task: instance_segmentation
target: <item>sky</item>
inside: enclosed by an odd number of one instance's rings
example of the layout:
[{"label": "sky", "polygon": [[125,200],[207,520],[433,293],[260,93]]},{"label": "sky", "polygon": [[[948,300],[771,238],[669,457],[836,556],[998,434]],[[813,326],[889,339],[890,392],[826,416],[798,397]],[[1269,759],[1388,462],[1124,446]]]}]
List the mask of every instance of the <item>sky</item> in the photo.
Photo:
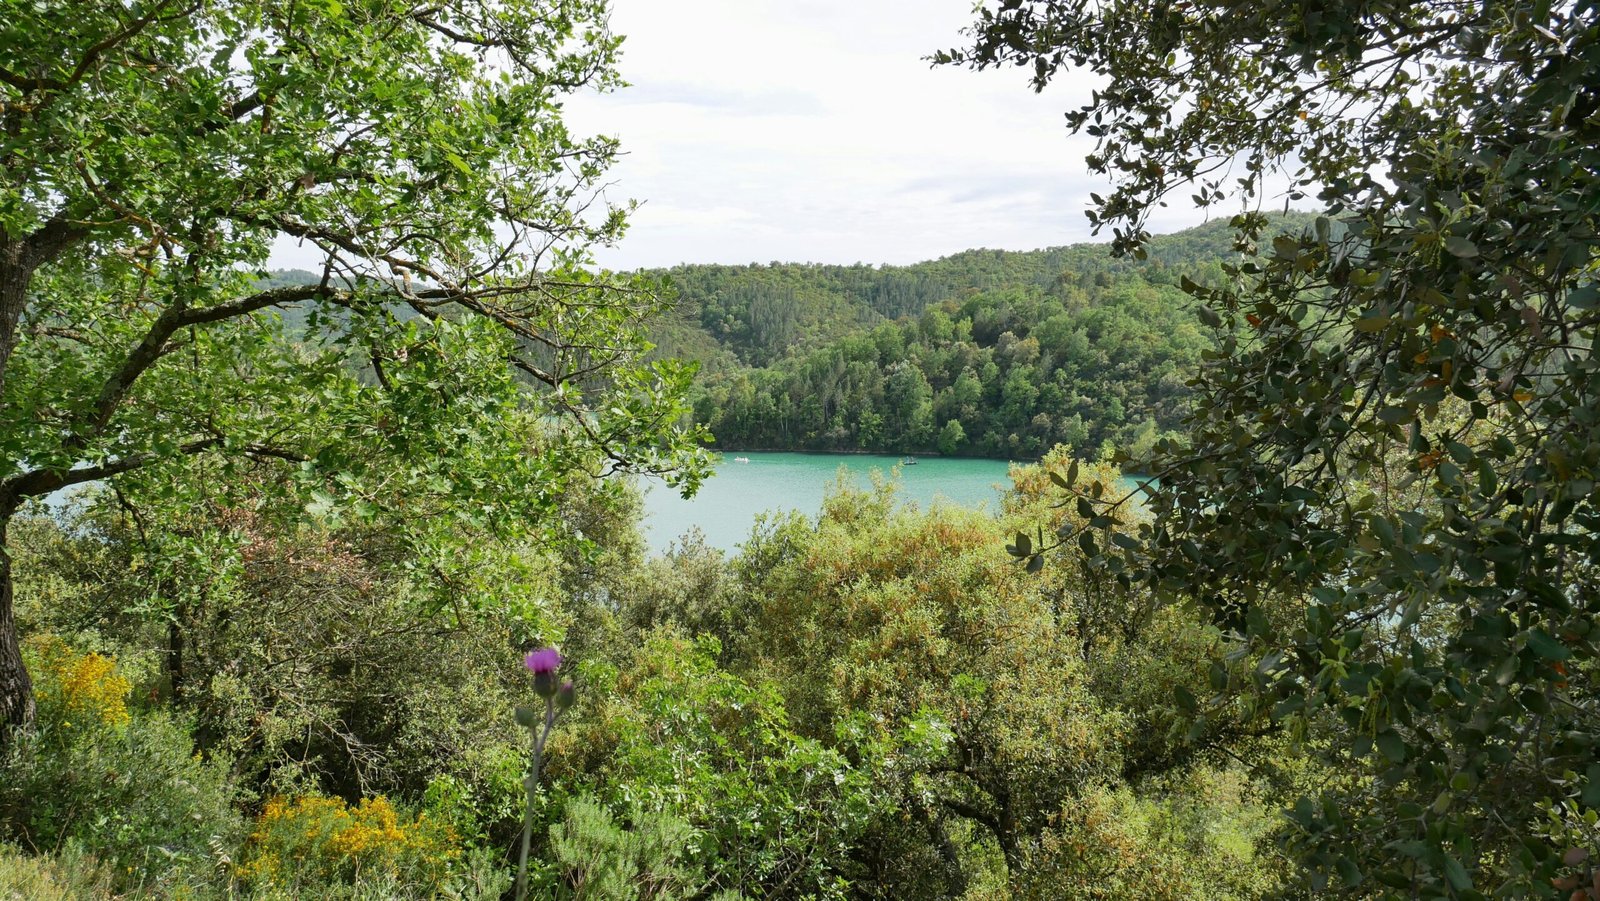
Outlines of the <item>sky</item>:
[{"label": "sky", "polygon": [[[1086,101],[1092,83],[1084,73],[1061,73],[1042,95],[1033,93],[1024,68],[976,71],[929,65],[927,55],[963,44],[961,30],[973,22],[973,0],[613,0],[612,30],[625,36],[619,70],[630,86],[604,95],[593,91],[568,97],[564,115],[574,134],[617,136],[624,155],[610,171],[605,197],[613,203],[641,202],[621,243],[597,249],[596,262],[616,271],[694,263],[790,262],[908,264],[975,248],[1023,250],[1094,240],[1084,215],[1091,191],[1107,194],[1105,178],[1088,173],[1084,161],[1092,141],[1068,133],[1063,114]],[[1203,213],[1177,205],[1152,214],[1148,227],[1155,234],[1203,222]],[[282,238],[272,254],[271,265],[316,267],[314,250]]]},{"label": "sky", "polygon": [[[1042,95],[1033,94],[1023,68],[975,72],[952,67],[930,68],[924,56],[962,43],[960,32],[973,18],[969,0],[614,0],[612,28],[626,37],[620,69],[631,88],[569,99],[566,120],[577,133],[617,135],[626,156],[611,170],[610,201],[642,201],[621,244],[599,251],[598,262],[614,270],[711,262],[911,263],[978,247],[1022,250],[1092,240],[1084,213],[1090,190],[1104,193],[1105,182],[1085,169],[1089,140],[1069,135],[1062,114],[1087,98],[1087,76],[1064,74]],[[1184,210],[1152,220],[1152,232],[1168,231],[1202,221],[1200,213]]]}]

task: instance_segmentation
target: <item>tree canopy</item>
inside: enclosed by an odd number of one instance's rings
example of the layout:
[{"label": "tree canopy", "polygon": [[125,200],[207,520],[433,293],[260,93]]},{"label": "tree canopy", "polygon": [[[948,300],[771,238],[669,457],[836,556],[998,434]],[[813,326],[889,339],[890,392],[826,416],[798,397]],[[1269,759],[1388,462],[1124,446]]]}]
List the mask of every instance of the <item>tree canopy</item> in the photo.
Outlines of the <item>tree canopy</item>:
[{"label": "tree canopy", "polygon": [[[1213,223],[1154,239],[1144,260],[1113,257],[1101,242],[1025,251],[974,250],[908,266],[688,265],[647,273],[677,293],[678,307],[650,323],[656,355],[679,355],[703,364],[694,391],[695,417],[724,449],[867,450],[1033,459],[1064,443],[1091,460],[1112,446],[1144,451],[1177,424],[1187,404],[1186,380],[1212,342],[1190,313],[1180,282],[1218,283],[1234,242],[1225,223]],[[1273,233],[1295,229],[1312,217],[1299,213],[1272,218]]]},{"label": "tree canopy", "polygon": [[[980,10],[970,45],[938,56],[947,63],[1026,67],[1037,89],[1076,66],[1104,79],[1067,123],[1098,140],[1088,165],[1115,182],[1088,214],[1124,251],[1139,253],[1150,207],[1181,190],[1203,207],[1239,194],[1259,202],[1284,181],[1290,200],[1313,195],[1327,212],[1300,236],[1278,237],[1220,287],[1187,286],[1218,343],[1191,383],[1197,401],[1184,440],[1160,443],[1145,464],[1160,477],[1147,526],[1063,534],[1106,583],[1197,602],[1235,635],[1235,654],[1258,663],[1248,681],[1259,705],[1350,774],[1292,807],[1293,846],[1320,885],[1395,897],[1586,896],[1600,800],[1595,645],[1600,363],[1594,355],[1600,158],[1600,8],[1596,4],[1220,2],[1008,0]],[[1256,240],[1262,218],[1250,211],[1233,219],[1245,248]],[[1086,512],[1115,502],[1074,484]],[[1208,715],[1206,698],[1187,698],[1197,718]],[[1238,684],[1218,670],[1217,689]]]},{"label": "tree canopy", "polygon": [[[371,0],[164,0],[8,2],[0,31],[0,531],[25,500],[88,481],[123,478],[127,490],[173,491],[172,466],[212,467],[207,491],[252,482],[325,513],[373,514],[402,497],[421,501],[412,535],[421,559],[446,523],[504,536],[537,529],[572,474],[692,466],[692,431],[677,428],[689,370],[674,363],[646,364],[638,322],[659,307],[654,295],[588,266],[590,246],[619,238],[627,211],[598,201],[597,190],[616,143],[569,134],[559,114],[565,94],[614,86],[618,39],[608,31],[603,1],[501,0],[433,5]],[[26,722],[33,705],[12,622],[9,562],[0,554],[0,724]],[[313,279],[268,287],[260,281],[270,252],[292,245],[317,264]],[[294,331],[275,312],[292,308]]]}]

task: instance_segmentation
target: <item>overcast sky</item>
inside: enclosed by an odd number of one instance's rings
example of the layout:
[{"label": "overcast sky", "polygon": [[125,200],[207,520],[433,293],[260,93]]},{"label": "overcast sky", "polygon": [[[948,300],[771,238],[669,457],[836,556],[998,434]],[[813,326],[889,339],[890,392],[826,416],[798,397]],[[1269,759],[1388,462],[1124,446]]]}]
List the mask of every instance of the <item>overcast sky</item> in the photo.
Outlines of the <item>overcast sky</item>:
[{"label": "overcast sky", "polygon": [[[1089,192],[1105,186],[1084,169],[1087,140],[1069,136],[1061,114],[1087,95],[1088,82],[1068,75],[1040,96],[1030,91],[1024,69],[978,72],[948,67],[930,68],[925,55],[961,43],[960,30],[972,20],[972,0],[614,0],[613,29],[624,36],[622,74],[633,86],[608,95],[588,95],[568,102],[568,122],[577,132],[618,135],[627,156],[612,170],[611,199],[643,201],[622,244],[601,254],[601,264],[620,269],[694,262],[910,263],[976,247],[1026,249],[1090,240],[1084,210]],[[1158,232],[1200,221],[1200,215],[1186,211],[1153,223]]]},{"label": "overcast sky", "polygon": [[[1106,182],[1087,173],[1083,161],[1091,143],[1067,133],[1062,114],[1087,98],[1089,83],[1084,75],[1064,74],[1040,96],[1031,92],[1024,69],[978,72],[950,67],[930,68],[926,55],[961,44],[960,30],[972,21],[973,0],[614,0],[613,31],[626,36],[620,70],[631,86],[609,94],[587,93],[567,100],[567,122],[575,133],[618,136],[625,155],[611,171],[610,201],[641,201],[621,244],[599,250],[599,263],[615,270],[709,262],[911,263],[978,247],[1022,250],[1092,240],[1084,214],[1090,190],[1104,193]],[[1200,213],[1184,207],[1152,216],[1151,230],[1159,234],[1203,221]],[[312,249],[283,240],[273,255],[274,266],[316,266]]]}]

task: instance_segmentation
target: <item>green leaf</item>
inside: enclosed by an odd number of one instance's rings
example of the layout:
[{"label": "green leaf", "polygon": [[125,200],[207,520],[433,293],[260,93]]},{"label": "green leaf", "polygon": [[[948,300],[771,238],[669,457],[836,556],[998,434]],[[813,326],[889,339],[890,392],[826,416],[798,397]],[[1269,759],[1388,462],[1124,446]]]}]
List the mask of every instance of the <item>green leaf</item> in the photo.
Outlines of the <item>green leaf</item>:
[{"label": "green leaf", "polygon": [[1213,662],[1209,668],[1208,680],[1213,690],[1220,692],[1227,689],[1229,682],[1228,672],[1225,666],[1219,662]]},{"label": "green leaf", "polygon": [[1346,888],[1353,888],[1359,885],[1364,881],[1364,877],[1358,866],[1346,856],[1340,856],[1335,863],[1335,867]]},{"label": "green leaf", "polygon": [[1463,237],[1453,235],[1445,238],[1443,243],[1446,250],[1455,256],[1461,258],[1471,258],[1479,255],[1479,251],[1475,243]]},{"label": "green leaf", "polygon": [[1541,629],[1533,629],[1527,633],[1527,646],[1542,658],[1549,660],[1568,660],[1572,655],[1570,649]]},{"label": "green leaf", "polygon": [[1176,705],[1180,711],[1186,714],[1192,714],[1197,710],[1198,706],[1197,700],[1191,691],[1185,687],[1180,685],[1174,688],[1174,697]]},{"label": "green leaf", "polygon": [[1026,557],[1031,555],[1033,546],[1032,539],[1026,533],[1019,531],[1016,535],[1014,542],[1008,549],[1012,551],[1015,556],[1022,557]]},{"label": "green leaf", "polygon": [[1396,732],[1392,730],[1387,730],[1377,734],[1375,738],[1376,745],[1384,757],[1396,764],[1402,763],[1406,759],[1407,751],[1406,745],[1402,737]]},{"label": "green leaf", "polygon": [[1445,854],[1443,867],[1445,876],[1451,887],[1459,891],[1472,888],[1472,882],[1464,867],[1453,856]]}]

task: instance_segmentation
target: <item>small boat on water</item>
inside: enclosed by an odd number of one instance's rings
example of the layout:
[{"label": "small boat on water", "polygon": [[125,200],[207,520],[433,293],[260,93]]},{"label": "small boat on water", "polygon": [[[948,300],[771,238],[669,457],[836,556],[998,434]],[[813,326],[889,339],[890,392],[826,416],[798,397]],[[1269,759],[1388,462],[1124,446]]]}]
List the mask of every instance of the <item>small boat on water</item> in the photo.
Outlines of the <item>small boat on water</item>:
[{"label": "small boat on water", "polygon": [[901,465],[908,466],[917,465],[918,461],[915,457],[907,456],[901,460]]},{"label": "small boat on water", "polygon": [[735,457],[732,462],[738,463],[742,463],[747,464],[751,462],[749,457]]}]

